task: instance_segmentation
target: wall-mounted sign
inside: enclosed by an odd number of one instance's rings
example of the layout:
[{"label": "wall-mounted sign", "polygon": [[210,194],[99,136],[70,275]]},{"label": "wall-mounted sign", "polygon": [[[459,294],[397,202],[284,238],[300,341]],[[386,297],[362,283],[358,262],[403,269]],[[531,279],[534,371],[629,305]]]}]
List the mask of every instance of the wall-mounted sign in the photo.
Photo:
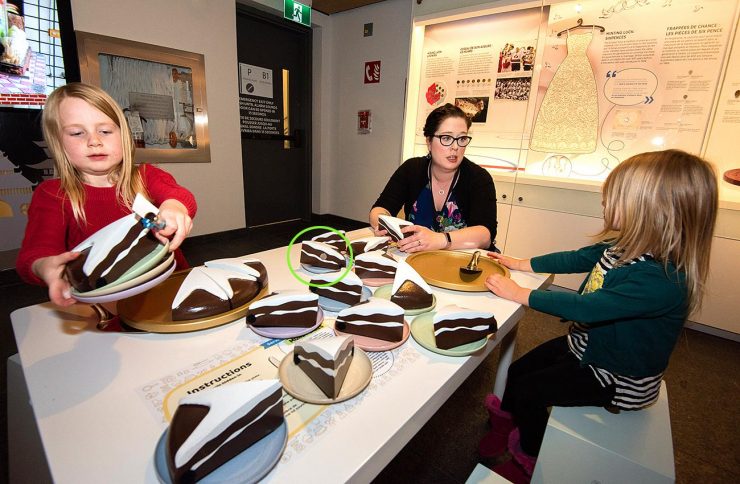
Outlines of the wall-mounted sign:
[{"label": "wall-mounted sign", "polygon": [[273,98],[273,75],[272,70],[244,63],[239,63],[240,87],[240,93],[245,95],[269,98]]},{"label": "wall-mounted sign", "polygon": [[311,23],[311,7],[292,0],[284,0],[284,18],[288,19],[306,26],[310,27]]},{"label": "wall-mounted sign", "polygon": [[375,83],[380,83],[381,61],[379,60],[375,61],[365,62],[364,77],[364,84]]},{"label": "wall-mounted sign", "polygon": [[358,134],[367,134],[371,133],[372,129],[372,119],[370,110],[362,110],[358,112]]}]

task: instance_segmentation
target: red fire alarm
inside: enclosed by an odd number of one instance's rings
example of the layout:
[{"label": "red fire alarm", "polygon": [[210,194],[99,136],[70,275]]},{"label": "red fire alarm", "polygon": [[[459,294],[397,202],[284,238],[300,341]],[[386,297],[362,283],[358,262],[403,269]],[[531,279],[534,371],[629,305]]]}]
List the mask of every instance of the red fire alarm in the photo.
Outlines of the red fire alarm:
[{"label": "red fire alarm", "polygon": [[358,134],[366,134],[370,133],[372,129],[371,112],[370,110],[362,110],[358,112]]}]

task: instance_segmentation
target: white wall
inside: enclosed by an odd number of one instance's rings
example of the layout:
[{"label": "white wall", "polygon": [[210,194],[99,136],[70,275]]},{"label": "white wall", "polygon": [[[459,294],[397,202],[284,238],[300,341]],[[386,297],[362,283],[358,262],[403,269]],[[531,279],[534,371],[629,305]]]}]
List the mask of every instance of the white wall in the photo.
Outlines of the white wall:
[{"label": "white wall", "polygon": [[163,168],[172,173],[179,182],[195,194],[199,207],[194,226],[193,236],[244,227],[245,223],[238,102],[235,3],[228,0],[209,1],[191,0],[95,0],[72,0],[73,24],[77,30],[203,54],[205,58],[205,70],[210,141],[211,163],[186,164],[182,163],[164,164]]},{"label": "white wall", "polygon": [[[387,0],[380,3],[332,15],[334,71],[338,84],[333,99],[323,103],[321,110],[336,103],[336,136],[332,141],[334,151],[330,175],[322,179],[331,185],[331,195],[328,206],[330,213],[357,220],[367,220],[368,213],[390,176],[400,163],[405,91],[412,20],[410,0]],[[379,84],[363,84],[364,62],[381,60],[381,77]],[[372,110],[372,134],[357,135],[357,111],[365,109]],[[363,25],[373,22],[373,37],[363,37]]]}]

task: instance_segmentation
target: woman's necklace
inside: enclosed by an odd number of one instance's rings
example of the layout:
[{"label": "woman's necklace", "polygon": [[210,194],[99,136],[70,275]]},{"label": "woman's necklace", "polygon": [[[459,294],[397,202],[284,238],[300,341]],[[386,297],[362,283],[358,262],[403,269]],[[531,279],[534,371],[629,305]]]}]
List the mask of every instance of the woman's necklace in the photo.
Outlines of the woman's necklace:
[{"label": "woman's necklace", "polygon": [[437,193],[440,195],[445,195],[452,181],[452,177],[447,183],[443,184],[434,176],[432,176],[433,181],[436,182],[437,186]]}]

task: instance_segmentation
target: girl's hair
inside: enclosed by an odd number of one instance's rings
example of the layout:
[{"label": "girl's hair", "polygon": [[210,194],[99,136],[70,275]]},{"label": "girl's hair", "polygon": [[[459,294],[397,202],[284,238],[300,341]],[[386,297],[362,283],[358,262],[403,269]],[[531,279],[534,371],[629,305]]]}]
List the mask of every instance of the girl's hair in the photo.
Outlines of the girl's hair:
[{"label": "girl's hair", "polygon": [[718,191],[716,174],[712,165],[700,157],[678,150],[666,150],[635,155],[619,164],[608,176],[602,188],[604,207],[604,230],[598,235],[602,237],[616,233],[613,241],[616,248],[623,251],[619,260],[624,262],[648,252],[667,269],[668,262],[674,263],[678,271],[684,272],[688,289],[688,312],[699,308],[709,266],[710,250],[718,207]]},{"label": "girl's hair", "polygon": [[428,139],[431,139],[442,122],[448,118],[453,117],[463,118],[465,120],[467,128],[469,129],[472,123],[471,119],[467,117],[462,109],[449,103],[446,103],[430,112],[426,119],[423,131],[424,136]]},{"label": "girl's hair", "polygon": [[86,215],[84,211],[85,194],[83,174],[71,164],[63,147],[60,114],[60,105],[65,98],[80,98],[109,117],[120,129],[123,157],[122,162],[115,166],[109,176],[111,183],[115,184],[117,197],[125,205],[130,208],[137,193],[147,194],[141,175],[134,165],[135,146],[124,113],[112,97],[100,88],[82,83],[69,83],[54,90],[48,98],[42,116],[42,124],[45,140],[54,160],[61,183],[62,195],[69,198],[75,219],[80,225],[86,223]]}]

